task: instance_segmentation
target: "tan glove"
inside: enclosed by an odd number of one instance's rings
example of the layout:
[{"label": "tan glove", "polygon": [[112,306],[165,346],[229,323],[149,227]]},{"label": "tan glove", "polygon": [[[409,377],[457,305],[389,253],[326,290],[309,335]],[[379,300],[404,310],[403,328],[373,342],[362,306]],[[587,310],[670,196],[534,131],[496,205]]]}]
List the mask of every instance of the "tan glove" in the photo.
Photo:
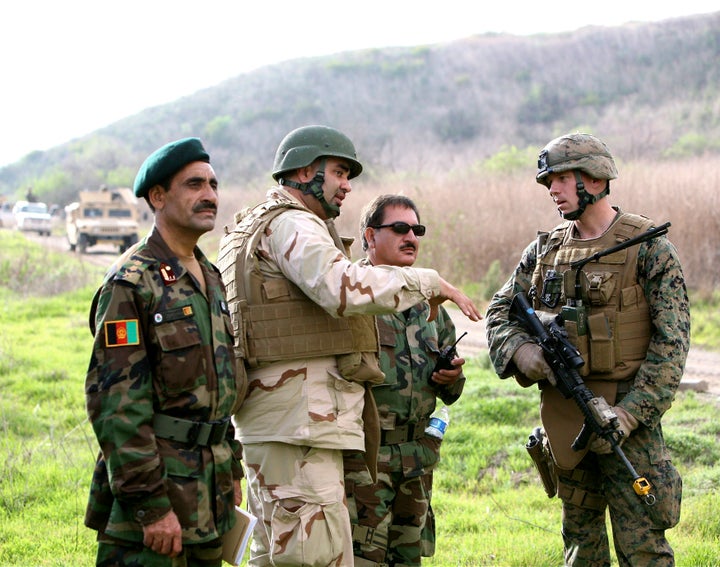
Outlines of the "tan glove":
[{"label": "tan glove", "polygon": [[528,342],[521,345],[515,352],[512,357],[513,361],[520,372],[531,381],[536,382],[547,379],[552,385],[556,385],[556,379],[553,372],[545,360],[541,347],[534,343]]},{"label": "tan glove", "polygon": [[[627,438],[638,426],[638,420],[624,409],[614,405],[613,410],[617,416],[618,420],[618,429],[622,434],[618,442],[620,446]],[[603,438],[595,436],[590,445],[590,450],[598,454],[609,454],[613,451],[610,443]]]}]

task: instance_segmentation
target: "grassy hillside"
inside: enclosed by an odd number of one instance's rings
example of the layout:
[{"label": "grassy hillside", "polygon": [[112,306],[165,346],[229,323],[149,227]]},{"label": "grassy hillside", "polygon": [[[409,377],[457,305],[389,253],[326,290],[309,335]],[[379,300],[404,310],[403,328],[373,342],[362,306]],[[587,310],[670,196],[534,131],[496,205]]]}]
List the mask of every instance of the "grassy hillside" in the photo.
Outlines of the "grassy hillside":
[{"label": "grassy hillside", "polygon": [[[51,566],[68,567],[94,564],[94,533],[84,527],[82,521],[97,445],[85,416],[83,386],[91,345],[86,316],[94,289],[101,279],[101,271],[83,264],[73,256],[50,253],[13,232],[0,229],[0,305],[0,430],[0,565],[7,567]],[[423,564],[430,566],[540,566],[561,565],[560,504],[546,498],[523,446],[529,432],[539,422],[536,391],[519,389],[510,381],[499,381],[491,370],[486,355],[473,359],[466,367],[468,382],[464,395],[453,409],[434,488],[434,504],[438,525],[437,555]],[[710,567],[720,564],[720,447],[720,425],[717,421],[717,402],[691,392],[681,393],[664,421],[667,442],[684,479],[683,515],[679,526],[668,533],[679,567]],[[31,273],[17,269],[22,264],[42,266]],[[55,278],[63,274],[74,274],[74,278]]]},{"label": "grassy hillside", "polygon": [[277,144],[288,130],[304,124],[326,122],[350,134],[366,167],[365,177],[374,180],[402,173],[438,176],[450,171],[464,171],[508,148],[532,149],[529,164],[549,138],[578,128],[601,135],[623,159],[651,160],[720,153],[720,74],[717,63],[720,56],[720,17],[720,13],[611,28],[590,27],[567,33],[523,37],[487,34],[447,43],[406,48],[372,49],[285,62],[241,75],[168,104],[152,108],[48,151],[32,153],[21,161],[0,170],[0,194],[18,198],[29,184],[46,200],[67,205],[79,189],[130,184],[140,162],[152,150],[171,139],[192,134],[204,138],[221,178],[229,185],[245,187],[259,179],[266,179]]}]

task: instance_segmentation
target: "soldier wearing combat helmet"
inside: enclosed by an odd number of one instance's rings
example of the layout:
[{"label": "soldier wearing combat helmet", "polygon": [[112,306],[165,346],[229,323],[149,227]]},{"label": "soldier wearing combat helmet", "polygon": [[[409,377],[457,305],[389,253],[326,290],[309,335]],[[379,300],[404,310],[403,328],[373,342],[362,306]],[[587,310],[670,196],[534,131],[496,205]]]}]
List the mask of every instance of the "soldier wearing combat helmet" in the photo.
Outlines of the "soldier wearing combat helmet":
[{"label": "soldier wearing combat helmet", "polygon": [[406,309],[426,299],[435,310],[444,299],[452,299],[472,321],[480,317],[474,304],[433,270],[395,267],[381,268],[352,264],[345,241],[338,235],[333,222],[352,189],[351,181],[363,170],[348,136],[329,126],[313,125],[294,129],[279,143],[272,172],[278,185],[270,189],[264,202],[237,214],[220,245],[218,261],[228,293],[239,352],[246,362],[250,387],[242,408],[234,417],[247,469],[249,509],[258,517],[251,546],[250,565],[352,565],[352,537],[344,487],[343,450],[366,451],[366,467],[375,470],[379,431],[375,407],[366,385],[384,380],[377,361],[379,347],[374,315]]},{"label": "soldier wearing combat helmet", "polygon": [[[538,161],[538,172],[536,176],[536,181],[550,188],[548,177],[552,174],[558,174],[564,172],[571,172],[575,179],[578,201],[578,209],[560,214],[567,220],[576,220],[581,216],[587,206],[598,201],[610,194],[610,187],[609,180],[617,178],[617,170],[613,159],[607,147],[602,141],[591,135],[579,133],[560,137],[552,141],[541,151]],[[592,194],[588,192],[582,179],[581,172],[597,180],[607,180],[605,188],[597,194]]]},{"label": "soldier wearing combat helmet", "polygon": [[[606,144],[591,134],[567,134],[550,142],[539,154],[537,182],[545,186],[564,222],[548,232],[543,232],[526,248],[512,276],[494,296],[485,315],[491,361],[501,378],[514,377],[524,388],[537,384],[541,392],[541,417],[556,481],[554,489],[562,502],[565,565],[610,565],[610,552],[604,517],[609,509],[618,564],[625,566],[673,566],[673,551],[664,534],[679,521],[682,481],[667,452],[662,433],[661,418],[671,405],[683,371],[689,346],[690,326],[687,292],[676,248],[662,235],[572,269],[570,264],[630,239],[654,226],[653,221],[641,215],[626,213],[609,203],[609,180],[619,177],[614,160]],[[606,440],[595,438],[585,450],[573,451],[571,447],[585,420],[572,399],[565,399],[554,386],[556,380],[539,347],[509,314],[513,296],[525,291],[539,315],[557,315],[566,305],[564,324],[571,342],[577,347],[586,364],[579,370],[591,392],[606,399],[617,418],[623,451],[635,468],[654,488],[657,501],[650,507],[634,493],[627,471]]]}]

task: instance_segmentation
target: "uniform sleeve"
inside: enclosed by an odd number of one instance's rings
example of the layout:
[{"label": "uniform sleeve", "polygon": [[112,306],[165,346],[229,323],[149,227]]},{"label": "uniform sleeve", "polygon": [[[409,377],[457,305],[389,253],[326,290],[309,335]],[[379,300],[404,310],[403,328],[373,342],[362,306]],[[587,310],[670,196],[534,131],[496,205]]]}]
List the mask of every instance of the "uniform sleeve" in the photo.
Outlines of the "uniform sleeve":
[{"label": "uniform sleeve", "polygon": [[690,344],[690,315],[686,284],[676,250],[667,238],[661,237],[641,245],[638,254],[638,281],[643,286],[646,298],[649,303],[652,335],[645,360],[636,375],[632,389],[620,404],[648,427],[653,428],[658,425],[664,413],[670,408],[682,376]]},{"label": "uniform sleeve", "polygon": [[439,274],[434,270],[405,267],[381,266],[370,266],[352,262],[337,249],[324,224],[315,216],[301,211],[291,211],[281,215],[271,223],[270,229],[261,242],[261,246],[285,277],[297,285],[309,298],[335,317],[359,314],[383,314],[402,310],[440,294]]},{"label": "uniform sleeve", "polygon": [[513,296],[522,291],[527,293],[531,286],[532,276],[536,263],[536,243],[532,242],[524,251],[520,261],[511,276],[500,290],[495,293],[489,304],[485,317],[486,331],[490,358],[496,372],[501,378],[507,378],[517,373],[517,369],[512,361],[512,356],[521,344],[532,341],[528,333],[521,328],[518,323],[510,321],[510,309]]},{"label": "uniform sleeve", "polygon": [[95,320],[96,330],[91,361],[85,385],[87,411],[107,466],[113,494],[120,505],[129,509],[137,521],[144,525],[157,521],[172,509],[165,487],[165,471],[156,446],[152,425],[153,411],[153,398],[151,368],[147,352],[146,334],[143,329],[146,317],[141,308],[142,302],[134,286],[111,281],[105,285],[101,293]]}]

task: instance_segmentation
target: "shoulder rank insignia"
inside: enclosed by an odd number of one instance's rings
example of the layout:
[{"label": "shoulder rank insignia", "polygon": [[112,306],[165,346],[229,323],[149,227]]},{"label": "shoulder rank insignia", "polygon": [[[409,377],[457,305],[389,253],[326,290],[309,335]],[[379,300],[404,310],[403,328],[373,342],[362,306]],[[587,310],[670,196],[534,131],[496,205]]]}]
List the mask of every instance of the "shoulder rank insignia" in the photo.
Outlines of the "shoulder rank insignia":
[{"label": "shoulder rank insignia", "polygon": [[110,321],[105,322],[105,347],[113,347],[131,345],[140,345],[140,339],[137,318],[132,320]]},{"label": "shoulder rank insignia", "polygon": [[161,263],[160,268],[160,274],[163,281],[165,285],[171,284],[177,281],[177,278],[171,266],[165,263]]}]

